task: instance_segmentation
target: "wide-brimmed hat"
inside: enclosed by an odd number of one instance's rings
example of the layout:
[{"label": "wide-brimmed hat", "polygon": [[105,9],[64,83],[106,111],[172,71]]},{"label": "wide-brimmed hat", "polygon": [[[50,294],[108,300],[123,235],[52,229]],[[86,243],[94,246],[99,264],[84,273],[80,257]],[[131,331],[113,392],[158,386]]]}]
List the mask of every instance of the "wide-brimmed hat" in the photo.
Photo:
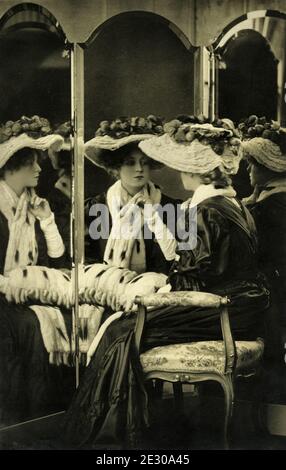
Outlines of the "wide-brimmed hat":
[{"label": "wide-brimmed hat", "polygon": [[245,157],[252,157],[257,163],[274,172],[279,173],[286,172],[286,129],[281,127],[279,123],[273,120],[269,121],[264,117],[259,117],[255,115],[252,115],[239,124],[238,128],[241,133],[243,141],[241,148]]},{"label": "wide-brimmed hat", "polygon": [[256,162],[270,170],[277,173],[282,173],[286,172],[286,154],[283,154],[279,146],[270,140],[259,137],[256,137],[252,139],[242,143],[242,148],[245,155],[253,158]]},{"label": "wide-brimmed hat", "polygon": [[[232,130],[221,127],[216,127],[210,123],[201,124],[183,123],[176,119],[165,124],[164,129],[166,133],[160,137],[154,137],[139,144],[139,148],[149,157],[174,169],[183,172],[202,174],[207,173],[220,166],[227,173],[232,174],[236,173],[238,168],[237,161],[239,162],[238,149],[241,141],[234,134]],[[226,166],[224,160],[225,156],[228,161]]]},{"label": "wide-brimmed hat", "polygon": [[84,148],[85,155],[95,164],[100,167],[105,168],[104,156],[107,151],[114,152],[114,158],[117,158],[117,150],[131,143],[137,143],[151,138],[155,135],[163,135],[163,127],[161,119],[153,115],[149,115],[148,117],[124,117],[118,118],[113,121],[102,121],[96,132],[96,136],[85,143]]},{"label": "wide-brimmed hat", "polygon": [[63,138],[63,143],[61,148],[57,149],[53,147],[53,146],[49,148],[48,152],[53,168],[57,170],[61,169],[60,156],[60,152],[64,151],[69,152],[73,151],[74,145],[74,139],[72,136],[73,131],[71,121],[66,121],[58,126],[54,131],[54,134],[59,135]]},{"label": "wide-brimmed hat", "polygon": [[29,118],[24,116],[19,120],[14,122],[12,121],[7,121],[6,124],[0,126],[0,168],[2,168],[11,157],[18,151],[24,148],[29,148],[39,150],[47,150],[51,148],[58,150],[62,147],[64,140],[60,135],[53,134],[48,120],[36,116]]}]

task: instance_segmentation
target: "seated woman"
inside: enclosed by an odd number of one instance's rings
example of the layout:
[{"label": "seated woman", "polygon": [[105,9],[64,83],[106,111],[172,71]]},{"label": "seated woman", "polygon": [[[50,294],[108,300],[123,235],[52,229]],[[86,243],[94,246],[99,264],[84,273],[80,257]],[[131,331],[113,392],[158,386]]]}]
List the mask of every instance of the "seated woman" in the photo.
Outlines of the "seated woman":
[{"label": "seated woman", "polygon": [[49,362],[49,356],[43,341],[38,318],[28,306],[8,302],[4,294],[10,281],[9,275],[14,269],[37,265],[61,268],[65,262],[65,250],[51,211],[48,201],[37,197],[35,191],[41,169],[38,159],[40,150],[46,150],[52,146],[59,149],[63,142],[62,137],[52,134],[47,120],[36,116],[35,118],[22,118],[16,122],[9,121],[0,128],[0,279],[0,417],[1,425],[40,415],[56,408],[59,401],[59,392]]},{"label": "seated woman", "polygon": [[268,350],[269,357],[276,358],[280,363],[285,365],[284,361],[286,332],[286,241],[285,237],[286,229],[286,130],[281,128],[277,122],[268,123],[264,118],[255,118],[263,121],[256,136],[253,120],[256,116],[252,116],[244,124],[243,131],[245,140],[242,145],[244,155],[247,159],[251,185],[255,188],[252,196],[245,200],[256,222],[259,244],[259,267],[266,275],[271,287],[273,308],[267,322],[270,344]]},{"label": "seated woman", "polygon": [[[104,262],[120,267],[128,268],[139,273],[150,271],[168,274],[170,263],[174,258],[176,242],[174,237],[168,235],[164,226],[166,219],[166,212],[160,220],[159,212],[154,209],[149,219],[141,224],[139,232],[123,240],[118,238],[118,221],[126,232],[132,223],[131,219],[132,205],[143,208],[146,203],[154,206],[159,204],[163,209],[168,204],[174,206],[175,201],[161,193],[160,189],[150,180],[150,170],[161,166],[147,157],[138,147],[139,142],[163,132],[161,121],[153,115],[146,118],[125,118],[117,119],[113,122],[103,121],[96,133],[96,137],[85,144],[85,153],[95,164],[103,168],[117,180],[106,192],[86,201],[86,263]],[[101,214],[105,207],[107,212]]]},{"label": "seated woman", "polygon": [[[180,171],[184,187],[194,193],[192,198],[184,203],[187,223],[194,224],[194,207],[197,213],[197,232],[196,243],[189,247],[185,239],[183,245],[178,244],[177,257],[170,271],[169,280],[173,291],[188,290],[201,290],[229,296],[232,302],[229,310],[231,325],[235,339],[255,339],[261,332],[264,311],[268,305],[268,294],[257,268],[257,244],[255,227],[251,215],[235,197],[235,193],[223,168],[223,156],[231,152],[230,141],[233,132],[208,125],[197,126],[190,124],[183,124],[177,120],[165,125],[166,135],[142,141],[139,145],[143,152],[153,159]],[[88,445],[105,448],[112,446],[127,447],[138,443],[148,424],[148,404],[139,359],[136,354],[134,344],[135,315],[130,315],[111,324],[100,341],[66,415],[64,434],[68,443],[74,445]],[[146,325],[142,340],[142,351],[161,345],[222,338],[219,312],[205,308],[175,307],[163,307],[147,311]]]}]

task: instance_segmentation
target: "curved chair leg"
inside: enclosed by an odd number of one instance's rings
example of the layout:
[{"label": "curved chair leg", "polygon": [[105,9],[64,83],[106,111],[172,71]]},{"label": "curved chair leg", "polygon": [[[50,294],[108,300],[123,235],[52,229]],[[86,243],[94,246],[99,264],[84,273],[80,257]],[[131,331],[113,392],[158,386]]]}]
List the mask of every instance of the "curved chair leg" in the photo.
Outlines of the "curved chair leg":
[{"label": "curved chair leg", "polygon": [[224,426],[223,435],[224,449],[228,450],[229,448],[228,440],[229,430],[233,412],[234,400],[234,389],[232,380],[230,376],[227,376],[223,382],[221,382],[222,387],[224,391],[225,401],[225,409]]}]

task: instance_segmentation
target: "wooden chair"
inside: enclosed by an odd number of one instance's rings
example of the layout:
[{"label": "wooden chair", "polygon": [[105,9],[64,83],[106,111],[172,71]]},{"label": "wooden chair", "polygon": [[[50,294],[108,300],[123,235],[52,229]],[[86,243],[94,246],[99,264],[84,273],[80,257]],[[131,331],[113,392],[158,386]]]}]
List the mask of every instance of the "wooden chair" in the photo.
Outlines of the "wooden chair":
[{"label": "wooden chair", "polygon": [[[207,381],[214,381],[219,383],[223,389],[225,402],[224,430],[223,435],[225,448],[228,449],[228,436],[233,410],[235,396],[234,391],[234,383],[236,378],[240,376],[248,377],[256,374],[261,365],[264,348],[264,341],[260,337],[255,341],[238,341],[234,342],[230,326],[228,308],[230,302],[228,298],[208,293],[200,292],[183,291],[160,294],[154,294],[146,296],[137,296],[135,301],[138,305],[138,313],[135,331],[136,346],[144,372],[146,381],[153,379],[171,382],[175,384],[192,384]],[[140,345],[148,307],[164,307],[166,306],[184,306],[220,309],[220,320],[223,340],[211,341],[204,341],[155,347],[141,354]]]}]

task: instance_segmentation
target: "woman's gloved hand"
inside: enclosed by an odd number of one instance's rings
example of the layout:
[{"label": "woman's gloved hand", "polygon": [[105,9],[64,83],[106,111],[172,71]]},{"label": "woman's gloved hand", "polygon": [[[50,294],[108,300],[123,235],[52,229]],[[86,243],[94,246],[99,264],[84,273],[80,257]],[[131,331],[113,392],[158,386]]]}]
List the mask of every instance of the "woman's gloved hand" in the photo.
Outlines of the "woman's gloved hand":
[{"label": "woman's gloved hand", "polygon": [[29,209],[30,211],[37,219],[42,220],[49,218],[52,214],[52,212],[49,203],[46,199],[41,198],[34,194],[31,198],[29,205]]}]

